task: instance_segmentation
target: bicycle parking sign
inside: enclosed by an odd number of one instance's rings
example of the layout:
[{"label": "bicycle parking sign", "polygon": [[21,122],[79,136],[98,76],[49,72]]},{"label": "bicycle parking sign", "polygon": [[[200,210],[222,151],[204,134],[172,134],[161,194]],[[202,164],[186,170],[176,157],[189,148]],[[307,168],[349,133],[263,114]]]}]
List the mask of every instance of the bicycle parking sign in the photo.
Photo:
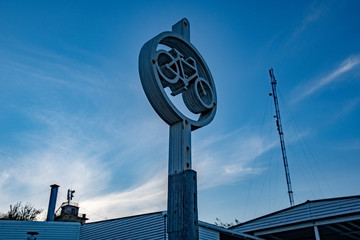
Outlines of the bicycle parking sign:
[{"label": "bicycle parking sign", "polygon": [[[215,87],[212,76],[204,60],[198,51],[190,42],[189,22],[186,18],[179,22],[181,26],[174,25],[172,31],[162,33],[153,38],[142,46],[139,58],[139,71],[142,84],[147,97],[153,107],[162,119],[170,125],[185,120],[191,124],[191,129],[194,130],[204,126],[211,122],[215,115],[217,99]],[[172,97],[181,94],[184,103],[188,110],[195,114],[199,115],[197,120],[191,119],[183,113],[173,104]],[[170,96],[165,92],[165,88],[169,88],[171,92]]]},{"label": "bicycle parking sign", "polygon": [[[215,116],[217,105],[216,91],[212,76],[203,58],[190,42],[190,26],[187,19],[182,19],[172,27],[172,31],[161,33],[145,43],[140,52],[139,61],[139,72],[142,85],[148,100],[161,118],[170,125],[169,149],[168,188],[167,232],[169,240],[180,240],[184,239],[193,240],[199,240],[197,197],[197,172],[191,169],[191,132],[210,123]],[[173,104],[174,97],[181,95],[184,104],[189,111],[195,114],[196,118],[189,118]]]}]

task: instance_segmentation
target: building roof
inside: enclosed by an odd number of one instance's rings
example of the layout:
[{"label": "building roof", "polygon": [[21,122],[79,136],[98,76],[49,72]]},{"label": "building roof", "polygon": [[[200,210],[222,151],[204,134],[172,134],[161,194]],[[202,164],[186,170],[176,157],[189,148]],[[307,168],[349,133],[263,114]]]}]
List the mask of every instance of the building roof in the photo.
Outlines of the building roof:
[{"label": "building roof", "polygon": [[[153,240],[168,239],[167,232],[167,216],[166,212],[151,213],[114,219],[107,220],[89,223],[83,225],[73,222],[57,222],[51,221],[47,222],[41,221],[26,221],[4,220],[0,221],[0,240],[21,240],[26,239],[27,233],[32,232],[40,233],[36,236],[38,240],[44,239],[69,240],[85,240],[94,239],[98,240],[125,239],[142,239]],[[260,238],[226,229],[206,222],[199,221],[199,240],[263,240]]]},{"label": "building roof", "polygon": [[338,234],[343,235],[340,239],[348,239],[343,237],[346,236],[356,235],[356,239],[360,238],[359,232],[360,228],[360,195],[355,196],[343,197],[336,198],[307,201],[301,204],[272,213],[243,223],[230,228],[231,230],[248,233],[254,235],[260,236],[266,239],[266,235],[282,234],[289,233],[294,237],[292,238],[288,235],[284,238],[279,238],[282,239],[296,239],[296,235],[295,230],[301,230],[303,234],[307,230],[311,231],[311,236],[314,233],[313,227],[317,226],[321,235],[322,234],[333,235]]},{"label": "building roof", "polygon": [[[81,226],[80,236],[80,240],[85,239],[112,239],[113,235],[120,239],[152,239],[156,240],[161,239],[167,239],[167,221],[166,217],[167,217],[166,211],[158,212],[139,215],[96,222],[88,223]],[[238,239],[257,240],[261,240],[261,238],[230,230],[211,224],[205,222],[199,221],[199,240],[208,240],[231,239]]]},{"label": "building roof", "polygon": [[[220,234],[220,239],[245,239],[262,240],[264,239],[254,236],[244,233],[240,232],[236,232],[222,227],[212,224],[207,223],[205,222],[199,221],[199,226],[201,231],[202,228],[211,230],[216,231]],[[206,239],[208,238],[203,238]]]},{"label": "building roof", "polygon": [[166,239],[164,228],[164,217],[162,212],[155,212],[157,213],[139,215],[135,216],[113,219],[96,222],[89,223],[85,224],[81,227],[80,235],[80,239],[136,239]]}]

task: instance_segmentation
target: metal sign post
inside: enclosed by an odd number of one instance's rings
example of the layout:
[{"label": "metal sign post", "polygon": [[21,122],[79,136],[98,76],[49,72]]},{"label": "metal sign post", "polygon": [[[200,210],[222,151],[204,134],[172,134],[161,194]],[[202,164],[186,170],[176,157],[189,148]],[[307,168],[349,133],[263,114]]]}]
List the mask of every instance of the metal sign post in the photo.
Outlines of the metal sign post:
[{"label": "metal sign post", "polygon": [[[191,132],[210,123],[215,116],[217,99],[213,78],[205,62],[197,50],[190,42],[190,25],[188,20],[184,18],[174,25],[171,31],[161,33],[144,44],[140,52],[139,61],[139,72],[142,86],[149,101],[158,114],[170,127],[169,154],[168,199],[168,231],[169,240],[199,240],[197,200],[197,184],[196,171],[191,169]],[[187,109],[195,115],[197,119],[190,118],[180,111],[173,103],[172,98],[180,94]],[[170,94],[165,93],[168,87]]]}]

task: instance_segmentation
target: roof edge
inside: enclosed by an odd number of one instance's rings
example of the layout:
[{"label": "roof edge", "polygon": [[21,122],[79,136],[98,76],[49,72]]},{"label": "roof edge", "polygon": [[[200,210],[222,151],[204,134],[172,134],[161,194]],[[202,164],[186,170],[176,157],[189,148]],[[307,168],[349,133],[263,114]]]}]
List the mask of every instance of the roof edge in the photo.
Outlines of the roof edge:
[{"label": "roof edge", "polygon": [[130,216],[121,217],[117,218],[109,219],[97,221],[86,223],[83,225],[87,225],[89,224],[105,222],[118,220],[122,219],[126,219],[131,218],[143,216],[150,215],[160,214],[160,213],[164,215],[165,213],[166,215],[166,211],[159,211],[157,212],[147,213],[134,215]]},{"label": "roof edge", "polygon": [[333,198],[329,198],[313,200],[308,200],[302,203],[298,204],[294,206],[283,209],[267,214],[250,220],[239,224],[234,226],[229,227],[229,229],[232,229],[242,225],[244,225],[254,221],[274,215],[291,209],[297,208],[297,207],[312,203],[326,201],[333,201],[346,199],[353,198],[360,198],[360,195],[352,195],[354,196],[337,197]]},{"label": "roof edge", "polygon": [[258,240],[262,240],[264,239],[255,236],[249,235],[250,234],[236,232],[222,227],[212,224],[201,221],[199,221],[199,226],[201,226],[201,227],[216,231],[232,235],[233,236],[244,237],[242,238],[249,239]]}]

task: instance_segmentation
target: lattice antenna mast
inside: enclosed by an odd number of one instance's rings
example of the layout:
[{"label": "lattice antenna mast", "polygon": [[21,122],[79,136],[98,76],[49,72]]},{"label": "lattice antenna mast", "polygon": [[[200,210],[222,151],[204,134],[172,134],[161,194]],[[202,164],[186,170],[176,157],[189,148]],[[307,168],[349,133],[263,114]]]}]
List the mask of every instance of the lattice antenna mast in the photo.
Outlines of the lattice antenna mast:
[{"label": "lattice antenna mast", "polygon": [[280,143],[282,152],[283,162],[285,170],[288,192],[290,204],[292,206],[294,205],[294,201],[292,188],[289,169],[286,152],[284,137],[284,135],[281,122],[279,106],[277,95],[276,86],[277,82],[274,75],[272,67],[269,71],[270,77],[271,78],[272,94],[270,93],[270,97],[272,95],[274,100],[275,107],[275,111],[276,115],[273,117],[277,119],[276,120],[277,129],[279,134],[280,139]]}]

